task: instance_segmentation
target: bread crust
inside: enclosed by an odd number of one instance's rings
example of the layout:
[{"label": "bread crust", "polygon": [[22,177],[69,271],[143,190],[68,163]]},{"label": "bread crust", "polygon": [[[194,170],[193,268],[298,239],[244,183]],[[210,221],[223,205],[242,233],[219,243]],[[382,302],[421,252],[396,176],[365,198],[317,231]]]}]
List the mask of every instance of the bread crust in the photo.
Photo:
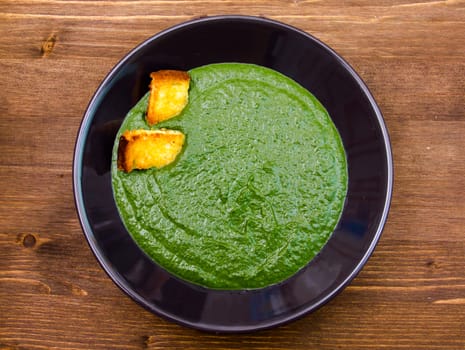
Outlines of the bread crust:
[{"label": "bread crust", "polygon": [[120,136],[117,155],[117,169],[128,173],[135,169],[148,169],[154,167],[161,168],[173,162],[181,151],[185,140],[185,136],[182,132],[175,130],[160,129],[156,130],[127,130]]},{"label": "bread crust", "polygon": [[147,111],[146,118],[147,123],[151,126],[163,121],[179,115],[188,103],[188,92],[190,84],[190,77],[187,72],[178,70],[161,70],[156,72],[151,72],[150,94]]}]

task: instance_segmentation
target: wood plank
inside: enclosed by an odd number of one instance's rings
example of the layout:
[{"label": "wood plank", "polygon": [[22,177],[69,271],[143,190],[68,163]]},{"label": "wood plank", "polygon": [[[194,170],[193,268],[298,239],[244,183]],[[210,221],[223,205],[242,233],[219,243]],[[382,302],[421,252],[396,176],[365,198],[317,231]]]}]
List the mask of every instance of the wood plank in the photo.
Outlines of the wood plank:
[{"label": "wood plank", "polygon": [[[0,6],[0,209],[0,350],[47,349],[281,349],[465,349],[465,242],[464,238],[465,216],[465,152],[465,35],[465,0],[440,0],[420,1],[398,0],[363,1],[311,0],[294,1],[120,0],[101,1],[93,0],[2,0]],[[389,219],[377,248],[362,271],[346,289],[326,306],[300,320],[273,330],[233,336],[202,333],[166,321],[140,307],[116,287],[98,264],[82,233],[74,207],[71,172],[75,138],[85,109],[95,90],[112,67],[136,45],[158,32],[185,20],[217,14],[243,14],[258,15],[282,21],[315,35],[341,54],[363,78],[378,102],[390,133],[394,157],[395,174],[394,193]]]},{"label": "wood plank", "polygon": [[[113,54],[121,56],[130,48],[152,35],[177,23],[195,18],[220,14],[240,14],[243,4],[232,2],[219,2],[214,5],[214,13],[208,1],[190,2],[177,2],[166,7],[166,2],[145,2],[135,7],[131,1],[116,2],[82,1],[66,2],[66,6],[61,6],[62,2],[35,1],[13,2],[7,2],[0,7],[1,24],[4,33],[11,34],[0,37],[0,54],[18,57],[41,57],[43,43],[53,36],[56,40],[54,54],[78,57],[105,57]],[[398,55],[409,56],[422,54],[430,57],[448,52],[456,57],[463,53],[465,38],[454,33],[465,30],[464,16],[465,8],[463,1],[420,3],[414,6],[399,2],[388,2],[374,6],[348,6],[341,10],[340,6],[319,1],[310,3],[298,1],[289,4],[284,15],[281,1],[256,1],[249,4],[247,14],[265,16],[291,24],[315,35],[342,53],[358,53],[369,57],[373,54],[394,56]],[[453,26],[455,31],[448,30]]]}]

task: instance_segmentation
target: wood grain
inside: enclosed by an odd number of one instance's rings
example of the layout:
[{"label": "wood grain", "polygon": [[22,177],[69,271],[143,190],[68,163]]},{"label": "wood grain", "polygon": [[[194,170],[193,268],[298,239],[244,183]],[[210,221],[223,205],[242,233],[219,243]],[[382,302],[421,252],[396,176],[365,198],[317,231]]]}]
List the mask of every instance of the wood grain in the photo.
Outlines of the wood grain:
[{"label": "wood grain", "polygon": [[[465,349],[465,335],[465,0],[430,1],[390,0],[370,1],[293,1],[115,0],[107,1],[85,0],[1,0],[0,5],[0,205],[0,349],[238,349],[242,348],[261,349]],[[346,290],[322,309],[295,322],[274,330],[231,336],[200,333],[165,321],[136,305],[117,288],[98,265],[84,238],[76,216],[72,192],[71,168],[75,137],[88,102],[107,72],[132,48],[152,35],[182,21],[217,14],[246,14],[264,16],[294,25],[321,39],[343,56],[364,79],[381,107],[391,136],[395,168],[394,194],[389,219],[380,243],[365,268]]]}]

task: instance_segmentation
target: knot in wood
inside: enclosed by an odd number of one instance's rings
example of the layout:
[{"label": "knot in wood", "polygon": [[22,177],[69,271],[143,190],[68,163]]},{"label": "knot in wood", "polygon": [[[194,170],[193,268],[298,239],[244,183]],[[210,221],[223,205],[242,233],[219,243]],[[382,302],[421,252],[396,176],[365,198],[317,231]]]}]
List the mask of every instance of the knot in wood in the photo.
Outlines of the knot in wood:
[{"label": "knot in wood", "polygon": [[36,244],[37,241],[34,235],[30,234],[26,234],[23,238],[22,242],[24,247],[29,248],[33,248]]},{"label": "knot in wood", "polygon": [[46,57],[49,55],[50,55],[54,48],[57,40],[57,38],[56,34],[52,33],[43,43],[41,49],[41,51],[42,57]]}]

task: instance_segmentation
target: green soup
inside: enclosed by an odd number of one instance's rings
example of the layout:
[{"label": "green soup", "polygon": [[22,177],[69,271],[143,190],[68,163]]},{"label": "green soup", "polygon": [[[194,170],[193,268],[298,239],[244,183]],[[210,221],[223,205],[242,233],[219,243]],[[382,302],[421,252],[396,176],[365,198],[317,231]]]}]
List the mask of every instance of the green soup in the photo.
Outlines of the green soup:
[{"label": "green soup", "polygon": [[176,276],[196,284],[215,289],[255,289],[278,283],[293,275],[310,262],[328,240],[340,217],[346,196],[348,176],[345,153],[340,137],[327,112],[314,96],[292,80],[275,71],[255,65],[228,63],[203,66],[190,70],[191,82],[188,105],[180,115],[153,127],[181,130],[186,136],[184,149],[175,162],[164,168],[125,173],[117,170],[117,148],[120,134],[127,129],[151,129],[144,120],[149,94],[142,98],[126,117],[116,138],[112,161],[112,185],[117,206],[126,228],[141,248],[158,264]]}]

